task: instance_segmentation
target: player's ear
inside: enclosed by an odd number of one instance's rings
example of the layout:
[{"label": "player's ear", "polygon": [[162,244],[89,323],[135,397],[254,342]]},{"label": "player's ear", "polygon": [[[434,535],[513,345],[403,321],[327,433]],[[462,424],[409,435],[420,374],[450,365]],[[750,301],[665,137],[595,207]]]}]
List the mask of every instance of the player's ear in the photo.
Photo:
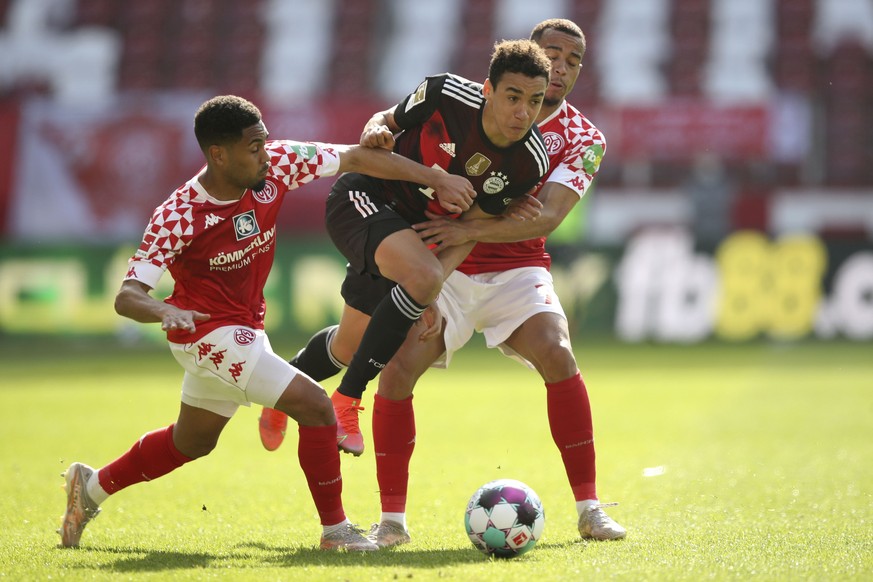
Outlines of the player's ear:
[{"label": "player's ear", "polygon": [[490,98],[491,94],[493,91],[493,87],[490,80],[487,77],[483,84],[483,94],[486,99]]},{"label": "player's ear", "polygon": [[218,164],[220,165],[225,162],[226,156],[225,148],[219,145],[210,145],[207,150],[207,158],[210,163]]}]

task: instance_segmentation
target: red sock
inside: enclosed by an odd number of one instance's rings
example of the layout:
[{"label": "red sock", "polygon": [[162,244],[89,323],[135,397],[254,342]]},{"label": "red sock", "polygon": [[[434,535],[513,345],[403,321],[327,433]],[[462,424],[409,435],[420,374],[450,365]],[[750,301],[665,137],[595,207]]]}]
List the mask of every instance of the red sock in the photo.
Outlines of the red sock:
[{"label": "red sock", "polygon": [[588,395],[581,374],[577,372],[575,376],[556,383],[546,383],[548,417],[552,436],[561,453],[562,458],[576,502],[587,499],[597,499],[595,482],[596,478],[592,415]]},{"label": "red sock", "polygon": [[140,482],[153,480],[170,472],[192,460],[184,455],[176,449],[172,438],[174,423],[167,427],[150,432],[141,437],[127,452],[101,469],[98,474],[99,483],[102,489],[111,495],[129,486]]},{"label": "red sock", "polygon": [[342,480],[339,454],[336,438],[337,431],[336,424],[325,426],[298,426],[299,437],[298,446],[298,454],[299,462],[305,476],[322,525],[334,525],[346,520],[342,502]]},{"label": "red sock", "polygon": [[383,512],[405,513],[409,475],[408,469],[415,445],[416,434],[412,396],[400,401],[387,399],[376,394],[374,399],[373,414],[373,429],[374,447],[381,504]]}]

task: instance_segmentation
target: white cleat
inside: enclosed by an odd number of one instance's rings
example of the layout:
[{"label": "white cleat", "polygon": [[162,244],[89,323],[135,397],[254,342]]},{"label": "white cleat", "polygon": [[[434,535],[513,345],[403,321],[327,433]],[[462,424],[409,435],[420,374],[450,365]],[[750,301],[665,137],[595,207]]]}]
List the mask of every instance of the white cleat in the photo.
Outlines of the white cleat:
[{"label": "white cleat", "polygon": [[609,504],[596,504],[592,505],[582,512],[578,521],[578,529],[583,539],[592,539],[603,541],[622,539],[626,537],[626,529],[618,524],[603,511],[602,507],[617,505],[617,503],[611,503]]},{"label": "white cleat", "polygon": [[351,524],[347,524],[346,526],[336,531],[326,535],[322,535],[320,542],[320,549],[324,550],[367,551],[376,551],[380,547],[362,535],[364,531]]},{"label": "white cleat", "polygon": [[385,520],[378,524],[373,524],[366,538],[381,548],[391,547],[406,544],[410,542],[411,538],[408,532],[401,523],[389,520]]},{"label": "white cleat", "polygon": [[81,463],[73,463],[63,475],[65,479],[65,490],[67,494],[67,507],[63,518],[62,525],[58,532],[61,536],[61,543],[63,547],[78,547],[80,539],[86,524],[100,513],[100,508],[88,496],[86,486],[95,469]]}]

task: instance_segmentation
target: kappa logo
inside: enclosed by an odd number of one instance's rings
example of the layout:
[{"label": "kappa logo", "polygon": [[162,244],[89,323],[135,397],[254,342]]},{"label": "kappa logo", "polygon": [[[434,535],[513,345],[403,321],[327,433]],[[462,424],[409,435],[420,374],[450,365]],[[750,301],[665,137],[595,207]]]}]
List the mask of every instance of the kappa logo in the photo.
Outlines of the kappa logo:
[{"label": "kappa logo", "polygon": [[455,143],[439,143],[439,147],[446,152],[452,157],[456,157],[456,148]]},{"label": "kappa logo", "polygon": [[251,210],[233,217],[234,228],[237,241],[245,239],[260,234],[260,229],[257,222],[254,210]]},{"label": "kappa logo", "polygon": [[205,225],[207,228],[215,225],[224,220],[224,218],[216,215],[212,213],[205,216]]},{"label": "kappa logo", "polygon": [[228,367],[228,372],[230,376],[234,379],[234,382],[238,382],[239,376],[243,373],[244,369],[245,360],[240,362],[236,362],[232,364]]}]

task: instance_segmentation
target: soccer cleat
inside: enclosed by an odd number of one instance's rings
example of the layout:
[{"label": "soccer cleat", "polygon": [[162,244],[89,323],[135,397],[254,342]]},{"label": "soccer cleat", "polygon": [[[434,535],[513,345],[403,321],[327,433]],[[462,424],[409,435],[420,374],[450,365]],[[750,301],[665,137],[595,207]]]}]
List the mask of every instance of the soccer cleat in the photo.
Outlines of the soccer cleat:
[{"label": "soccer cleat", "polygon": [[364,409],[360,405],[360,400],[349,397],[336,391],[332,394],[331,399],[337,419],[337,446],[342,451],[359,457],[364,451],[363,437],[359,427],[359,413]]},{"label": "soccer cleat", "polygon": [[271,408],[264,406],[259,419],[259,432],[261,441],[265,449],[272,451],[276,450],[283,442],[287,426],[288,416],[284,413],[276,409]]},{"label": "soccer cleat", "polygon": [[592,505],[582,512],[579,518],[578,527],[581,536],[585,539],[593,539],[601,541],[614,540],[625,538],[626,534],[626,530],[606,514],[602,508],[609,506],[617,505],[617,503],[611,503],[609,504],[596,504]]},{"label": "soccer cleat", "polygon": [[323,534],[320,541],[320,549],[325,550],[368,551],[374,551],[379,549],[379,546],[362,535],[364,531],[350,523],[336,531],[329,534]]},{"label": "soccer cleat", "polygon": [[366,538],[374,543],[380,548],[386,548],[406,544],[410,542],[411,538],[409,534],[402,524],[394,521],[387,520],[377,524],[373,524]]},{"label": "soccer cleat", "polygon": [[60,530],[62,547],[78,547],[80,539],[86,524],[100,513],[100,509],[97,504],[92,501],[88,495],[86,487],[88,481],[94,472],[94,469],[81,463],[73,463],[64,474],[65,480],[65,490],[67,494],[67,507],[63,519],[62,526]]}]

